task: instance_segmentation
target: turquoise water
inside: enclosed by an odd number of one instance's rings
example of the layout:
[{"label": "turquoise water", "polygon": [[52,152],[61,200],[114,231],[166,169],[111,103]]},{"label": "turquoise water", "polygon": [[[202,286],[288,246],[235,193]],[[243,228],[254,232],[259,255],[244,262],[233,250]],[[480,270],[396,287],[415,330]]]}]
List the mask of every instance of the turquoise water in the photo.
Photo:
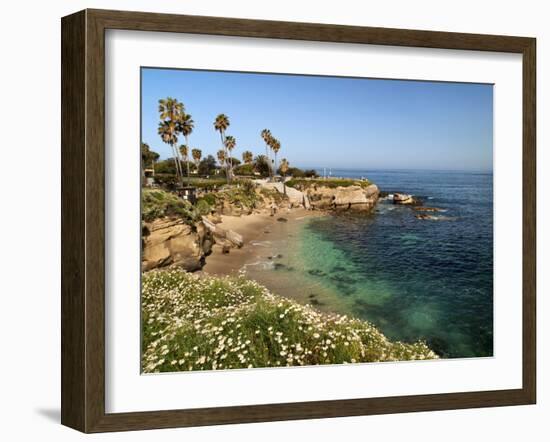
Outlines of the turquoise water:
[{"label": "turquoise water", "polygon": [[[435,220],[415,219],[416,212],[409,207],[395,205],[389,201],[381,200],[373,214],[343,214],[311,219],[303,223],[291,254],[293,280],[303,282],[304,290],[314,291],[317,286],[323,293],[323,303],[327,302],[326,292],[330,293],[338,309],[373,322],[390,338],[408,341],[423,339],[442,357],[468,357],[491,356],[493,352],[493,214],[491,173],[472,173],[420,171],[333,171],[334,176],[358,177],[365,176],[377,183],[382,191],[410,193],[422,197],[425,206],[436,207],[445,211],[433,213]],[[309,293],[310,298],[318,293]]]}]

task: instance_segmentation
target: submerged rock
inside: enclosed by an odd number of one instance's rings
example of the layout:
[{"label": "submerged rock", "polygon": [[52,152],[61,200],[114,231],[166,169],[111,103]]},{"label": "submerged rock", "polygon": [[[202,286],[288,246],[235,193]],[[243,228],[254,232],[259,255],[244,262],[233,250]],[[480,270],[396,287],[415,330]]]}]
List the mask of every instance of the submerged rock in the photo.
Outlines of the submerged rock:
[{"label": "submerged rock", "polygon": [[413,210],[423,212],[441,212],[445,210],[443,209],[432,207],[423,207],[419,206],[421,207],[414,207]]}]

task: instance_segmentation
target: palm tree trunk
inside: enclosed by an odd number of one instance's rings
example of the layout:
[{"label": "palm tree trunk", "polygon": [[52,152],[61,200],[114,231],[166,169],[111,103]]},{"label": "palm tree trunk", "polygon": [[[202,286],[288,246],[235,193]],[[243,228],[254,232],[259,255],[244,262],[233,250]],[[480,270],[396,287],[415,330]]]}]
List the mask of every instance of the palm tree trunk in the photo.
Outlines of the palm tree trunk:
[{"label": "palm tree trunk", "polygon": [[225,160],[226,179],[229,184],[231,180],[228,164],[228,160],[227,149],[225,145],[225,140],[224,131],[220,130],[220,133],[222,145],[224,150],[226,159]]},{"label": "palm tree trunk", "polygon": [[268,172],[270,180],[271,180],[271,163],[269,153],[269,147],[266,141],[266,160],[268,167]]},{"label": "palm tree trunk", "polygon": [[187,185],[189,188],[190,184],[190,180],[189,161],[188,156],[190,147],[188,141],[188,137],[189,136],[185,135],[186,144],[187,148],[187,155],[185,156],[187,175]]},{"label": "palm tree trunk", "polygon": [[183,185],[183,183],[180,164],[179,163],[179,157],[177,154],[177,150],[172,143],[171,145],[174,157],[174,160],[176,168],[176,172],[177,180],[181,183],[179,184]]}]

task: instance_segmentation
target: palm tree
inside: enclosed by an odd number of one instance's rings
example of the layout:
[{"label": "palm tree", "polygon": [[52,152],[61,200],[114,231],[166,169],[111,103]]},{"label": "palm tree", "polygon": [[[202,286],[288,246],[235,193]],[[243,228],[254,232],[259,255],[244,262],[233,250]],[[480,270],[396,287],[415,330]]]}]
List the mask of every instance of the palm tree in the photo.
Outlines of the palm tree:
[{"label": "palm tree", "polygon": [[197,174],[198,172],[199,162],[200,162],[202,155],[202,151],[199,149],[195,148],[193,149],[192,150],[192,157],[195,162],[196,167],[197,169]]},{"label": "palm tree", "polygon": [[[219,114],[216,118],[214,122],[214,126],[215,130],[220,132],[220,135],[223,149],[225,150],[225,158],[228,157],[226,149],[225,140],[225,132],[230,124],[228,116],[224,114]],[[231,179],[229,174],[227,161],[225,166],[226,170],[226,174],[228,183]]]},{"label": "palm tree", "polygon": [[178,139],[177,134],[177,130],[174,123],[169,121],[159,121],[158,133],[161,137],[162,141],[170,145],[172,149],[176,170],[177,179],[182,185],[182,177],[181,170],[179,162],[179,158],[176,152],[175,145]]},{"label": "palm tree", "polygon": [[179,146],[179,152],[182,158],[186,165],[187,171],[187,186],[189,186],[189,151],[188,146],[189,145],[183,144]]},{"label": "palm tree", "polygon": [[271,149],[273,150],[275,158],[274,169],[276,173],[278,169],[277,160],[277,154],[280,149],[281,145],[279,140],[274,138],[273,137],[271,145]]},{"label": "palm tree", "polygon": [[268,129],[263,129],[261,132],[261,136],[264,141],[266,145],[266,157],[269,164],[269,157],[270,141],[272,138],[271,131]]},{"label": "palm tree", "polygon": [[217,156],[218,162],[219,162],[221,167],[224,168],[225,166],[226,155],[225,154],[225,150],[221,149],[217,152]]},{"label": "palm tree", "polygon": [[179,121],[184,113],[184,105],[176,99],[169,97],[165,99],[160,99],[159,104],[158,111],[160,115],[160,120],[158,129],[158,133],[161,137],[162,141],[170,145],[173,153],[176,166],[176,173],[178,176],[181,185],[183,185],[182,179],[183,175],[181,169],[181,165],[179,161],[179,155],[175,146],[178,140],[178,134],[180,131]]},{"label": "palm tree", "polygon": [[287,159],[283,158],[281,161],[279,169],[284,178],[285,176],[286,178],[286,173],[288,172],[289,168],[289,163]]},{"label": "palm tree", "polygon": [[229,169],[231,178],[233,178],[233,166],[232,151],[235,147],[236,145],[236,141],[234,137],[232,136],[227,136],[225,139],[225,146],[227,150],[228,154]]},{"label": "palm tree", "polygon": [[[184,135],[185,139],[186,147],[189,146],[189,142],[188,137],[192,132],[194,128],[194,122],[190,114],[185,113],[181,117],[179,121],[179,126],[180,132]],[[184,154],[185,159],[187,168],[187,184],[189,187],[189,169],[188,154]],[[180,150],[181,152],[181,147]]]},{"label": "palm tree", "polygon": [[[287,159],[283,158],[281,161],[280,167],[280,171],[284,178],[285,178],[286,178],[286,174],[288,171],[289,167],[289,163]],[[283,179],[283,187],[284,193],[286,196],[286,183],[285,179]]]},{"label": "palm tree", "polygon": [[244,163],[247,164],[251,164],[253,160],[253,154],[252,152],[247,150],[242,153],[242,158]]},{"label": "palm tree", "polygon": [[273,138],[271,131],[267,129],[263,129],[261,132],[261,136],[264,141],[266,145],[266,156],[269,167],[269,175],[271,179],[272,173],[272,169],[269,152],[270,151]]}]

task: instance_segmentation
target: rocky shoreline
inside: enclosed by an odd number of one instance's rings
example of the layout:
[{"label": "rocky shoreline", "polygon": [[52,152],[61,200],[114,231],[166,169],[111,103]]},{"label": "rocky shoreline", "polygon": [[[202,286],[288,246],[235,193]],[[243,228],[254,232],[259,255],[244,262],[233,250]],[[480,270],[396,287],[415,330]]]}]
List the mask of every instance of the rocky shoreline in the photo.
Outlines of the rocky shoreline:
[{"label": "rocky shoreline", "polygon": [[239,228],[247,229],[246,225],[252,223],[258,216],[273,217],[283,222],[293,218],[283,215],[295,210],[302,210],[324,212],[338,212],[348,210],[362,212],[370,212],[376,205],[380,192],[375,184],[362,185],[332,186],[316,183],[304,189],[297,189],[281,183],[270,183],[259,181],[254,190],[257,197],[252,207],[246,207],[233,201],[229,198],[221,199],[212,211],[191,224],[180,217],[170,216],[160,218],[144,223],[142,239],[142,270],[147,271],[157,268],[173,266],[191,272],[201,270],[205,265],[207,256],[213,253],[230,254],[232,249],[240,249],[244,244],[243,234],[224,226],[222,220],[222,216],[234,216],[243,218]]}]

